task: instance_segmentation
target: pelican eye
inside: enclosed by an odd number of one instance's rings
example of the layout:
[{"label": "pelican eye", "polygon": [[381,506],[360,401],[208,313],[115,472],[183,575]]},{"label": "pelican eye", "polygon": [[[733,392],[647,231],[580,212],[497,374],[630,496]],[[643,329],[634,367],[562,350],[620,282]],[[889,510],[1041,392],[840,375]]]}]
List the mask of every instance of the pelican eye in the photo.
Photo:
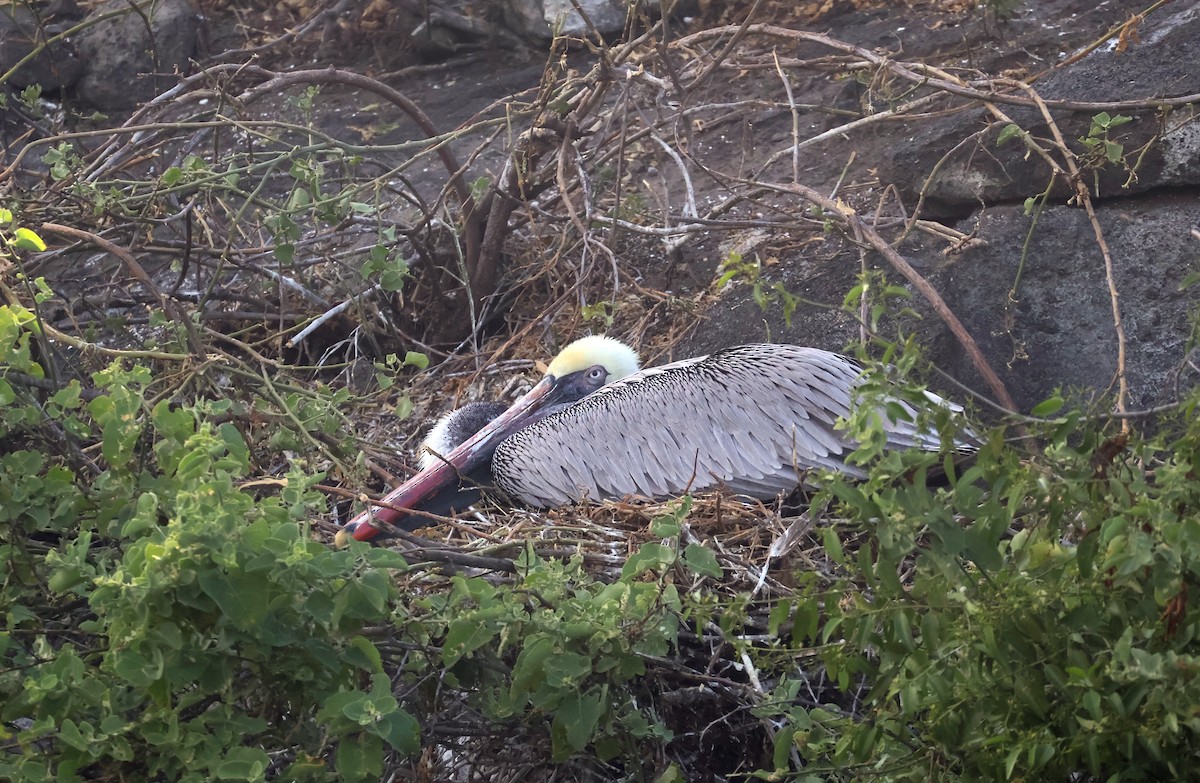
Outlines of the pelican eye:
[{"label": "pelican eye", "polygon": [[589,381],[602,381],[607,375],[607,371],[602,366],[598,365],[588,369],[586,376]]}]

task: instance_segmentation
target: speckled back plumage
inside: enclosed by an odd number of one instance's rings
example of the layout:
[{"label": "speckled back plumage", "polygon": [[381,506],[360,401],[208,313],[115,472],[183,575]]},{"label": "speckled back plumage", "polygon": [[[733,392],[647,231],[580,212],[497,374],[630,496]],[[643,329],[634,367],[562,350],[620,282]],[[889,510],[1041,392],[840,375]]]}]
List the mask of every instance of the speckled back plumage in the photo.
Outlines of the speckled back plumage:
[{"label": "speckled back plumage", "polygon": [[[520,430],[500,444],[493,459],[492,474],[498,488],[531,506],[552,506],[587,498],[594,500],[629,496],[662,497],[722,486],[742,495],[766,499],[797,486],[804,469],[830,469],[861,478],[864,472],[842,459],[854,446],[833,424],[851,413],[851,397],[862,369],[846,357],[817,349],[789,345],[754,344],[644,370],[606,386],[571,407]],[[938,436],[917,432],[913,423],[885,421],[889,448],[940,448]],[[915,421],[913,409],[901,403]]]}]

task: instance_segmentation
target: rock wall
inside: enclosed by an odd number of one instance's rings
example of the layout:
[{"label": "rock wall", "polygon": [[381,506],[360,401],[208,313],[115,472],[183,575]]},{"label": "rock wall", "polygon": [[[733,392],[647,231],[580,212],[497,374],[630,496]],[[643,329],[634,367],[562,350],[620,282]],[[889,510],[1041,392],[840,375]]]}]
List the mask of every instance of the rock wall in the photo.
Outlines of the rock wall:
[{"label": "rock wall", "polygon": [[[827,146],[828,161],[810,164],[812,179],[830,178],[850,146],[858,153],[857,170],[878,173],[876,192],[891,183],[911,207],[925,187],[925,214],[973,237],[963,251],[943,256],[946,245],[913,235],[899,249],[937,288],[980,345],[1020,407],[1027,410],[1059,388],[1078,391],[1083,398],[1115,393],[1117,343],[1104,262],[1088,215],[1071,198],[1070,183],[1061,175],[1036,218],[1025,210],[1025,200],[1046,191],[1052,170],[1017,139],[996,146],[1006,123],[991,120],[981,107],[916,125],[892,125],[840,140],[839,155]],[[1150,407],[1175,400],[1178,386],[1197,383],[1192,325],[1200,309],[1200,285],[1181,290],[1182,281],[1200,268],[1200,126],[1194,104],[1170,109],[1133,107],[1121,112],[1133,120],[1110,131],[1109,139],[1123,146],[1123,162],[1103,164],[1083,173],[1112,256],[1126,341],[1130,408]],[[1114,41],[1036,82],[1037,93],[1050,100],[1085,102],[1131,101],[1200,94],[1200,9],[1193,4],[1149,18],[1126,50],[1118,52]],[[680,352],[703,352],[730,343],[767,338],[839,349],[858,336],[857,321],[845,313],[801,303],[789,328],[777,309],[762,313],[742,289],[723,298]],[[797,293],[820,302],[837,303],[852,284],[859,265],[858,253],[830,240],[814,251],[825,258],[826,270],[785,280]],[[959,346],[914,293],[914,305],[926,318],[905,323],[926,342],[935,363],[983,394],[987,391]],[[1098,109],[1055,109],[1053,115],[1069,145],[1080,155]],[[1038,139],[1049,139],[1052,133],[1035,108],[1003,106],[1013,121]],[[819,102],[824,96],[796,94],[796,103]],[[891,283],[903,282],[897,273],[887,269]]]}]

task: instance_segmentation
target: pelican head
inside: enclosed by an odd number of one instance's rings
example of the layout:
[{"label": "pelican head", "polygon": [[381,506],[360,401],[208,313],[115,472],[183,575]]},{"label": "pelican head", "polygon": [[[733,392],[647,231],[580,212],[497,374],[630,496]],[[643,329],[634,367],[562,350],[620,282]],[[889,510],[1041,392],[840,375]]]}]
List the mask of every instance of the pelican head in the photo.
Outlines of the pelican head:
[{"label": "pelican head", "polygon": [[[588,336],[569,343],[551,362],[543,378],[514,404],[473,435],[429,465],[383,499],[389,504],[408,509],[429,506],[440,493],[456,491],[460,477],[479,473],[481,468],[489,465],[496,448],[506,438],[518,430],[553,413],[568,407],[607,384],[636,373],[639,368],[638,355],[632,348],[617,340],[606,336]],[[379,507],[359,515],[348,523],[343,530],[358,540],[368,540],[378,534],[379,528],[369,523],[371,519],[395,524],[406,515],[392,508]]]},{"label": "pelican head", "polygon": [[633,374],[639,370],[639,357],[632,348],[618,340],[604,335],[594,335],[575,340],[560,351],[547,368],[546,377],[563,378],[577,372],[595,367],[601,367],[608,373],[608,382],[615,381]]}]

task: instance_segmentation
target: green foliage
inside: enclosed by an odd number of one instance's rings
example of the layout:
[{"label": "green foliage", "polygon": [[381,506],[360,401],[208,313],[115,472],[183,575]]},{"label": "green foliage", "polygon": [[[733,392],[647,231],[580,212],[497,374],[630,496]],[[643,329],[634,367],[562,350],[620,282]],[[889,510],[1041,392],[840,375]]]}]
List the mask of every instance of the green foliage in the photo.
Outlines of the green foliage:
[{"label": "green foliage", "polygon": [[391,292],[401,291],[405,281],[411,277],[407,263],[402,256],[395,248],[385,244],[375,244],[368,252],[368,259],[363,265],[361,271],[363,277],[368,279],[378,276],[383,290]]},{"label": "green foliage", "polygon": [[1200,424],[1195,397],[1181,413],[1184,429],[1175,438],[1132,442],[1127,451],[1086,428],[1075,413],[1047,425],[1045,450],[1033,460],[1022,461],[995,437],[986,443],[972,466],[960,473],[946,462],[950,485],[936,490],[898,479],[913,470],[919,478],[934,466],[929,455],[886,455],[861,485],[830,477],[821,493],[847,526],[869,532],[871,545],[833,558],[847,568],[846,577],[828,583],[810,582],[796,601],[797,608],[817,603],[824,609],[820,624],[796,609],[799,637],[821,643],[828,674],[846,688],[859,680],[869,687],[858,716],[824,706],[803,708],[792,705],[802,681],[786,676],[761,714],[787,723],[776,739],[775,766],[787,769],[794,752],[805,772],[827,780],[851,780],[885,768],[887,780],[1066,780],[1190,780],[1200,771],[1200,654],[1194,594],[1200,575]]},{"label": "green foliage", "polygon": [[[746,261],[740,253],[730,252],[718,267],[718,276],[713,285],[714,290],[719,290],[732,281],[740,280],[750,285],[752,299],[764,313],[774,305],[781,306],[786,325],[791,327],[791,320],[799,301],[780,281],[767,286],[764,281],[762,272],[763,262],[756,257],[754,261]],[[774,263],[775,259],[767,262]]]},{"label": "green foliage", "polygon": [[[278,495],[258,498],[240,484],[251,470],[248,446],[234,425],[207,423],[206,416],[229,406],[217,403],[178,405],[146,397],[152,374],[145,367],[114,365],[94,377],[97,393],[85,402],[75,382],[41,404],[20,386],[0,377],[0,437],[8,447],[0,460],[0,703],[0,719],[7,728],[0,760],[0,778],[17,781],[86,779],[261,780],[269,776],[310,780],[371,780],[387,748],[412,753],[419,739],[417,725],[392,696],[379,653],[363,632],[367,624],[387,621],[395,595],[388,569],[404,565],[387,550],[334,551],[312,540],[305,525],[326,503],[311,487],[317,477],[294,469],[280,479]],[[35,322],[28,311],[4,306],[0,311],[0,367],[35,377],[44,375],[29,353]],[[91,463],[63,459],[44,450],[15,447],[46,427],[60,428],[74,439],[97,444]]]},{"label": "green foliage", "polygon": [[1008,123],[997,136],[996,145],[997,147],[1005,145],[1008,141],[1019,138],[1024,140],[1028,138],[1029,134],[1018,125],[1013,123]]},{"label": "green foliage", "polygon": [[50,168],[51,177],[58,182],[67,178],[82,165],[82,160],[68,142],[63,142],[48,151],[43,155],[42,159]]},{"label": "green foliage", "polygon": [[1097,166],[1104,163],[1115,164],[1122,162],[1125,154],[1123,145],[1109,138],[1109,134],[1111,130],[1131,122],[1134,118],[1123,115],[1111,116],[1106,112],[1102,112],[1093,116],[1091,124],[1087,135],[1078,140],[1087,148],[1087,155],[1083,157],[1084,162]]},{"label": "green foliage", "polygon": [[614,322],[615,303],[608,301],[602,301],[594,304],[584,305],[580,310],[580,316],[586,320],[595,322],[597,327],[605,329],[611,328]]},{"label": "green foliage", "polygon": [[[416,606],[428,627],[442,627],[440,665],[455,684],[468,685],[475,706],[497,722],[519,718],[534,730],[547,716],[553,756],[560,761],[591,746],[601,758],[638,758],[646,741],[669,741],[672,732],[636,703],[629,685],[646,672],[646,656],[666,656],[676,643],[682,602],[676,587],[665,578],[675,560],[675,549],[662,543],[644,544],[612,585],[596,581],[583,570],[580,556],[563,563],[539,558],[527,551],[516,563],[520,577],[511,587],[500,588],[484,579],[455,577],[447,593],[421,600]],[[696,574],[712,567],[708,560],[694,553],[684,556]],[[689,510],[686,500],[671,518],[681,519]]]},{"label": "green foliage", "polygon": [[[864,269],[858,276],[857,282],[848,292],[843,301],[843,309],[849,312],[865,314],[865,325],[873,335],[879,332],[881,322],[885,316],[920,318],[920,314],[911,308],[903,307],[896,309],[897,302],[911,298],[911,293],[904,287],[890,284],[880,271]],[[888,346],[888,352],[881,361],[887,363],[892,361],[895,346]],[[904,355],[915,357],[917,353],[911,350]],[[910,365],[905,371],[911,371]]]},{"label": "green foliage", "polygon": [[29,251],[40,252],[46,249],[45,243],[37,233],[26,227],[16,225],[13,213],[7,209],[0,206],[0,257],[12,255],[17,251]]},{"label": "green foliage", "polygon": [[[374,362],[376,381],[381,389],[389,389],[394,385],[396,374],[408,367],[412,367],[418,370],[425,370],[429,364],[429,358],[427,354],[414,351],[407,351],[402,359],[396,354],[388,354],[384,362]],[[412,400],[407,396],[403,396],[396,404],[395,415],[400,419],[406,419],[412,412]]]}]

